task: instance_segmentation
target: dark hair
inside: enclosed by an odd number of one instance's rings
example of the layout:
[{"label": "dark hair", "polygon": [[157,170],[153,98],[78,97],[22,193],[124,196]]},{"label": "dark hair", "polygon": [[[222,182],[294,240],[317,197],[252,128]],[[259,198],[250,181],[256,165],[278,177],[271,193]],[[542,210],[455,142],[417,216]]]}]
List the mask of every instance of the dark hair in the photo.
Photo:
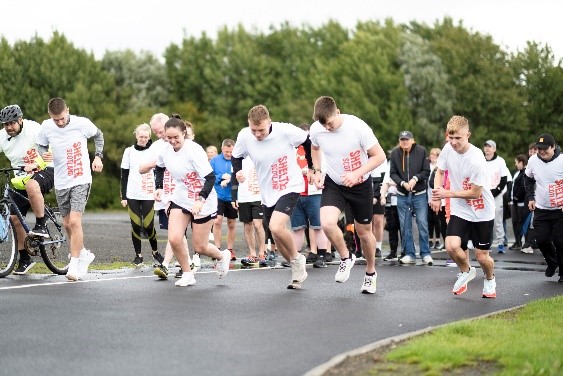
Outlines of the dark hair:
[{"label": "dark hair", "polygon": [[314,106],[314,110],[313,119],[320,122],[320,124],[324,125],[329,117],[335,115],[337,108],[335,100],[331,97],[327,96],[320,96],[316,101]]},{"label": "dark hair", "polygon": [[531,142],[528,148],[528,150],[533,149],[537,149],[536,144],[536,142],[532,142],[532,144]]},{"label": "dark hair", "polygon": [[177,114],[173,114],[170,118],[165,124],[165,129],[174,128],[180,129],[179,130],[183,133],[187,132],[186,131],[186,126],[184,122]]},{"label": "dark hair", "polygon": [[515,158],[518,162],[522,162],[525,166],[526,164],[527,166],[528,158],[526,155],[522,154],[517,154]]},{"label": "dark hair", "polygon": [[48,111],[50,114],[57,115],[61,114],[67,107],[65,102],[62,98],[56,97],[57,98],[52,98],[48,103]]}]

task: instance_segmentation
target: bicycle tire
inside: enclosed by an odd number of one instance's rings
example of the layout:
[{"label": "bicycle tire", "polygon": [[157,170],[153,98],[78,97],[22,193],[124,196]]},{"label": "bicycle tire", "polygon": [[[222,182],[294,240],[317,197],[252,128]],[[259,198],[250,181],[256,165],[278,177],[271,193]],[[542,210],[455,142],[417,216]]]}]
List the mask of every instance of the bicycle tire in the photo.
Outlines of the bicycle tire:
[{"label": "bicycle tire", "polygon": [[[8,220],[8,226],[6,239],[0,242],[0,278],[3,278],[9,275],[13,270],[15,266],[17,259],[17,236],[11,220]],[[9,209],[6,204],[3,204],[1,208],[2,215],[7,212],[9,216]],[[0,220],[4,220],[1,217]]]},{"label": "bicycle tire", "polygon": [[49,244],[41,244],[39,247],[40,253],[46,266],[54,273],[59,275],[63,275],[67,273],[69,260],[69,255],[70,251],[69,242],[64,233],[62,226],[59,213],[50,208],[46,207],[45,209],[46,225],[50,238],[43,241],[47,242],[57,240],[62,240],[61,242]]}]

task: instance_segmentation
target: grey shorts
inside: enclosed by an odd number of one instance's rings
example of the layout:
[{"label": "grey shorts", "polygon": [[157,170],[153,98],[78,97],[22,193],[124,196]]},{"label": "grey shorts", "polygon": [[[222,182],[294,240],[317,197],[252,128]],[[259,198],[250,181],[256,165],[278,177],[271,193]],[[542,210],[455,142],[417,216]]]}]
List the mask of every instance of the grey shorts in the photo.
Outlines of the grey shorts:
[{"label": "grey shorts", "polygon": [[60,213],[64,217],[70,214],[71,210],[72,211],[83,213],[90,193],[91,184],[82,184],[84,185],[79,185],[69,188],[59,190],[55,188],[56,197]]}]

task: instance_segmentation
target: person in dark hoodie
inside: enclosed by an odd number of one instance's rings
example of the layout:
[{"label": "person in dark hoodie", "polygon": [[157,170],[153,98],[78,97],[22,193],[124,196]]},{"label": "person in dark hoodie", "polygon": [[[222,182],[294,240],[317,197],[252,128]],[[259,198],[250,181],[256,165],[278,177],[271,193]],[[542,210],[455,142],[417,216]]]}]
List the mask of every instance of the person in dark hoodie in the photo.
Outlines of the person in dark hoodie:
[{"label": "person in dark hoodie", "polygon": [[390,160],[390,177],[397,185],[397,208],[399,216],[402,246],[406,255],[399,260],[401,264],[416,264],[416,257],[412,229],[412,215],[416,216],[419,238],[420,256],[424,264],[433,265],[433,260],[430,254],[427,217],[428,207],[426,194],[427,180],[430,174],[430,164],[426,150],[423,146],[416,144],[413,135],[410,131],[402,131],[399,135],[399,146],[393,149]]},{"label": "person in dark hoodie", "polygon": [[526,204],[526,199],[524,183],[524,171],[527,165],[528,157],[522,153],[515,156],[515,165],[517,169],[513,177],[512,191],[511,194],[512,199],[511,214],[514,236],[515,234],[515,241],[513,245],[508,248],[511,250],[520,250],[524,253],[528,253],[528,250],[523,251],[522,246],[523,226],[529,214],[528,208]]},{"label": "person in dark hoodie", "polygon": [[524,180],[526,195],[529,200],[528,207],[530,211],[534,211],[534,217],[533,222],[537,243],[547,263],[547,268],[545,272],[546,277],[552,277],[559,266],[559,282],[563,282],[563,159],[560,148],[552,135],[546,133],[540,135],[536,142],[538,153],[530,158],[526,167]]}]

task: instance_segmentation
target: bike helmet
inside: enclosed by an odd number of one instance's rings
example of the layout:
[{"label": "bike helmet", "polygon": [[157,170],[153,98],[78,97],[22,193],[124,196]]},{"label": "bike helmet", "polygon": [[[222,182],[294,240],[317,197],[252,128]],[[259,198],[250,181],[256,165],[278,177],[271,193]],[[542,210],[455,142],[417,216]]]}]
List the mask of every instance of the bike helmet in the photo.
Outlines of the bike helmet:
[{"label": "bike helmet", "polygon": [[18,120],[18,118],[23,117],[23,113],[21,109],[18,105],[11,105],[4,107],[0,112],[0,121],[1,123],[5,123]]}]

